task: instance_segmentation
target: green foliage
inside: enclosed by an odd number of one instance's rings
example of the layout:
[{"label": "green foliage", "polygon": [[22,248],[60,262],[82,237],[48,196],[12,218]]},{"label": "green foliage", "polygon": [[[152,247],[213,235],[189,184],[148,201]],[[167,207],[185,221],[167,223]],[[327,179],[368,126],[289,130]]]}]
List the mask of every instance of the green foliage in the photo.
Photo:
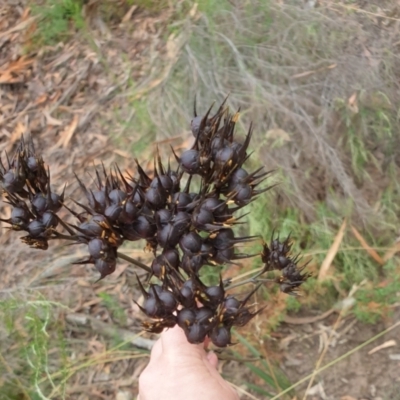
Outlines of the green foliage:
[{"label": "green foliage", "polygon": [[43,4],[32,3],[32,14],[38,17],[37,24],[37,28],[33,38],[34,45],[38,46],[53,45],[70,37],[71,33],[78,29],[82,29],[84,26],[84,20],[82,16],[82,12],[83,0],[44,0]]},{"label": "green foliage", "polygon": [[[247,362],[243,363],[265,384],[262,387],[249,382],[245,382],[248,388],[262,395],[272,397],[273,395],[269,392],[272,390],[279,392],[290,387],[290,382],[282,370],[278,366],[274,366],[267,362],[259,351],[247,340],[236,331],[232,331],[235,337],[247,350],[252,356],[261,360],[257,362],[258,366],[253,363]],[[240,359],[240,355],[236,352],[232,351],[234,355]]]},{"label": "green foliage", "polygon": [[301,310],[302,304],[296,297],[292,296],[287,296],[286,301],[286,310],[288,311],[297,312]]},{"label": "green foliage", "polygon": [[105,306],[111,314],[113,319],[120,325],[122,326],[126,325],[127,321],[127,318],[125,312],[123,308],[119,303],[118,299],[116,297],[109,294],[105,292],[102,292],[97,295],[102,299]]},{"label": "green foliage", "polygon": [[399,301],[400,287],[400,278],[398,273],[398,269],[396,269],[394,263],[389,263],[384,269],[387,275],[386,279],[380,282],[378,279],[367,283],[366,286],[361,288],[356,292],[355,297],[357,301],[354,310],[355,316],[362,322],[374,324],[382,318],[390,317],[392,313],[391,305]]},{"label": "green foliage", "polygon": [[[40,298],[30,300],[14,299],[0,300],[0,328],[1,345],[0,376],[5,378],[0,386],[2,398],[7,399],[15,399],[25,397],[35,399],[46,399],[45,395],[54,385],[59,384],[61,393],[65,388],[65,382],[55,381],[51,374],[57,371],[62,379],[68,368],[67,346],[62,335],[62,327],[57,321],[57,309],[61,305]],[[48,357],[51,349],[51,359]]]}]

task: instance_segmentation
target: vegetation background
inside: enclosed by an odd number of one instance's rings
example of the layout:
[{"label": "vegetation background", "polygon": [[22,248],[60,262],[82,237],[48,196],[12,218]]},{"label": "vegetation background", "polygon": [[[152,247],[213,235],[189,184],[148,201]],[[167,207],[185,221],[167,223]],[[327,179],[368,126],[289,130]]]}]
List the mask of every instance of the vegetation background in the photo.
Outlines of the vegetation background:
[{"label": "vegetation background", "polygon": [[[179,150],[191,145],[189,126],[195,95],[200,113],[214,101],[219,102],[229,93],[229,107],[242,110],[238,135],[244,134],[252,120],[255,127],[251,168],[261,165],[276,171],[270,182],[280,184],[252,205],[248,218],[250,234],[262,233],[267,241],[273,231],[292,236],[295,253],[301,252],[315,276],[306,283],[302,297],[289,297],[265,287],[256,300],[267,309],[248,326],[236,333],[237,345],[221,353],[221,371],[239,390],[243,399],[289,398],[356,399],[400,399],[398,334],[400,279],[399,246],[400,136],[398,132],[400,96],[400,4],[395,0],[218,0],[9,0],[0,6],[0,151],[11,151],[21,135],[31,133],[52,171],[53,183],[60,188],[68,181],[68,195],[79,196],[72,172],[83,173],[103,161],[107,167],[115,162],[128,171],[134,172],[133,156],[144,162],[151,160],[157,144],[165,157],[170,145]],[[146,364],[153,338],[140,331],[141,314],[131,299],[138,297],[133,266],[121,262],[115,274],[100,282],[90,266],[70,265],[84,253],[84,249],[63,247],[59,243],[46,253],[26,248],[2,225],[0,229],[2,279],[0,285],[0,399],[132,399],[136,396],[138,376]],[[226,269],[226,276],[252,273],[259,265],[249,263]],[[128,247],[125,252],[146,262],[149,258],[140,248]],[[2,203],[1,218],[7,218],[10,208]],[[209,271],[209,279],[215,279],[215,272]]]}]

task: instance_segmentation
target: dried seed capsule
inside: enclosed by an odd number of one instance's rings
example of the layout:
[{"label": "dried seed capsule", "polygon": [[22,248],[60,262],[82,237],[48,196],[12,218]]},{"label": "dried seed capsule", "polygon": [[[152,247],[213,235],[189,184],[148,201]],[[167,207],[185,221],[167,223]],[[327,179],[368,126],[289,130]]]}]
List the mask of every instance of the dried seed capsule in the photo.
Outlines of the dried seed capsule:
[{"label": "dried seed capsule", "polygon": [[200,155],[199,151],[192,149],[191,150],[187,150],[183,152],[180,158],[180,163],[182,167],[183,170],[189,174],[195,174],[200,172],[201,163],[200,160]]},{"label": "dried seed capsule", "polygon": [[134,231],[136,231],[138,236],[143,239],[149,239],[153,238],[156,232],[156,227],[154,223],[144,216],[139,216],[135,222],[133,222],[132,227]]},{"label": "dried seed capsule", "polygon": [[171,313],[175,311],[177,307],[178,304],[174,296],[171,292],[164,290],[158,295],[158,296],[164,307],[165,312],[167,313]]},{"label": "dried seed capsule", "polygon": [[33,156],[29,156],[26,162],[27,166],[31,172],[36,172],[38,168],[38,160]]},{"label": "dried seed capsule", "polygon": [[91,221],[85,222],[84,222],[78,226],[81,232],[85,235],[89,237],[94,237],[101,236],[103,229],[97,222],[92,219]]},{"label": "dried seed capsule", "polygon": [[212,260],[218,264],[223,264],[228,262],[235,258],[235,251],[233,247],[232,247],[221,250],[218,250],[213,257]]},{"label": "dried seed capsule", "polygon": [[119,205],[126,199],[127,195],[126,193],[119,189],[114,189],[109,192],[108,196],[110,200],[113,204],[115,204]]},{"label": "dried seed capsule", "polygon": [[235,186],[233,191],[234,195],[233,200],[239,205],[245,205],[249,203],[253,196],[253,191],[250,185],[242,183],[240,183]]},{"label": "dried seed capsule", "polygon": [[214,313],[210,308],[206,307],[200,307],[196,312],[196,321],[203,325],[207,330],[210,328],[213,322],[214,317]]},{"label": "dried seed capsule", "polygon": [[195,322],[196,316],[195,309],[183,308],[178,312],[177,318],[177,322],[180,327],[185,330],[191,325]]},{"label": "dried seed capsule", "polygon": [[206,261],[202,254],[192,255],[184,254],[182,260],[181,266],[184,271],[189,275],[193,273],[197,274]]},{"label": "dried seed capsule", "polygon": [[192,199],[190,195],[188,193],[182,192],[175,192],[172,198],[172,204],[175,204],[178,211],[186,211],[187,206],[192,203]]},{"label": "dried seed capsule", "polygon": [[145,197],[147,201],[153,208],[158,209],[164,207],[166,203],[167,197],[166,193],[164,189],[159,187],[160,188],[149,188],[149,189],[146,193]]},{"label": "dried seed capsule", "polygon": [[19,225],[28,223],[30,218],[30,214],[27,209],[18,207],[14,207],[12,210],[10,219],[12,224],[15,225]]},{"label": "dried seed capsule", "polygon": [[63,195],[61,195],[61,196],[53,192],[51,192],[50,197],[51,200],[48,205],[48,210],[53,212],[56,213],[61,209],[63,200]]},{"label": "dried seed capsule", "polygon": [[91,191],[91,196],[89,196],[89,203],[90,207],[98,213],[104,213],[105,208],[107,207],[107,202],[108,204],[106,193],[102,190],[96,190],[92,192]]},{"label": "dried seed capsule", "polygon": [[153,275],[159,278],[162,278],[165,273],[166,269],[164,261],[161,255],[159,255],[152,261],[151,268]]},{"label": "dried seed capsule", "polygon": [[228,208],[225,202],[215,197],[211,197],[206,199],[205,200],[201,205],[201,208],[206,210],[212,212],[214,216],[217,216],[226,214]]},{"label": "dried seed capsule", "polygon": [[32,206],[35,211],[38,215],[41,215],[48,210],[48,202],[46,196],[41,193],[39,193],[35,195],[31,201]]},{"label": "dried seed capsule", "polygon": [[94,264],[96,268],[101,275],[100,279],[102,279],[106,276],[114,272],[116,268],[116,259],[109,259],[105,260],[101,259],[96,259]]},{"label": "dried seed capsule", "polygon": [[123,224],[129,224],[133,222],[135,222],[134,221],[138,215],[138,210],[137,208],[132,201],[128,200],[123,204],[121,213],[118,218],[118,222],[119,222]]},{"label": "dried seed capsule", "polygon": [[193,324],[185,331],[187,339],[188,339],[189,343],[194,344],[198,344],[204,342],[205,338],[207,334],[207,330],[206,327],[199,323],[196,322]]},{"label": "dried seed capsule", "polygon": [[221,347],[225,347],[231,344],[231,336],[230,329],[224,326],[218,326],[211,330],[210,338],[212,342],[215,346]]},{"label": "dried seed capsule", "polygon": [[200,128],[202,120],[203,120],[203,116],[197,116],[193,118],[191,122],[191,129],[192,133],[196,138],[200,132]]},{"label": "dried seed capsule", "polygon": [[112,204],[105,209],[104,214],[111,222],[114,222],[118,220],[123,210],[122,206],[119,205],[115,203],[113,204]]},{"label": "dried seed capsule", "polygon": [[195,305],[195,287],[193,281],[190,279],[184,283],[180,290],[181,298],[181,303],[186,307],[191,307]]},{"label": "dried seed capsule", "polygon": [[183,252],[189,255],[194,255],[200,252],[202,243],[202,238],[195,232],[189,232],[189,233],[183,236],[179,242],[179,244]]},{"label": "dried seed capsule", "polygon": [[162,252],[161,256],[166,265],[176,269],[178,268],[180,263],[180,259],[178,250],[174,249],[167,249]]},{"label": "dried seed capsule", "polygon": [[234,238],[234,233],[232,229],[223,229],[219,231],[218,231],[217,235],[211,241],[213,247],[218,250],[222,250],[230,247],[233,245],[235,237]]},{"label": "dried seed capsule", "polygon": [[241,168],[237,168],[230,176],[230,183],[235,184],[247,182],[246,181],[249,175],[245,169]]},{"label": "dried seed capsule", "polygon": [[3,185],[4,189],[11,193],[16,193],[20,192],[23,188],[25,184],[25,178],[15,173],[11,170],[8,170],[3,176]]},{"label": "dried seed capsule", "polygon": [[237,155],[233,149],[229,146],[226,146],[217,151],[217,152],[215,156],[214,161],[216,165],[218,168],[222,168],[226,165],[231,165],[231,164],[235,165],[237,161]]},{"label": "dried seed capsule", "polygon": [[228,296],[225,300],[223,304],[224,311],[224,315],[229,316],[234,316],[237,314],[238,310],[241,306],[241,302],[232,296]]},{"label": "dried seed capsule", "polygon": [[192,222],[195,228],[197,229],[208,230],[208,225],[210,225],[214,223],[214,215],[209,211],[205,209],[201,208],[201,209],[194,213],[193,212],[192,218]]},{"label": "dried seed capsule", "polygon": [[172,171],[171,170],[168,174],[168,175],[171,179],[172,183],[172,187],[170,191],[172,193],[181,191],[180,190],[180,177],[176,172]]},{"label": "dried seed capsule", "polygon": [[105,240],[100,238],[96,238],[91,240],[90,240],[88,244],[88,249],[89,253],[93,258],[97,259],[101,258],[106,259],[107,257],[108,246]]},{"label": "dried seed capsule", "polygon": [[162,225],[164,225],[171,221],[173,216],[171,211],[167,209],[160,209],[162,210],[158,210],[156,214],[158,222]]},{"label": "dried seed capsule", "polygon": [[225,292],[223,288],[224,287],[220,285],[218,286],[213,286],[207,287],[204,291],[210,301],[214,304],[218,304],[222,302],[224,298],[225,294]]},{"label": "dried seed capsule", "polygon": [[56,216],[53,212],[46,212],[42,215],[41,219],[41,223],[42,222],[46,229],[51,228],[56,228],[59,222],[57,217]]},{"label": "dried seed capsule", "polygon": [[34,238],[37,238],[44,235],[46,227],[38,220],[34,220],[29,223],[28,228],[29,235]]}]

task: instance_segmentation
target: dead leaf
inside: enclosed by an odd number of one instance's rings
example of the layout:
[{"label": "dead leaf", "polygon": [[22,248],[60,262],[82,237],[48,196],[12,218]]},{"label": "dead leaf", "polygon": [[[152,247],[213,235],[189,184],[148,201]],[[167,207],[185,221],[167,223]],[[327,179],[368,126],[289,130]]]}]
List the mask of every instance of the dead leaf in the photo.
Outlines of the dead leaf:
[{"label": "dead leaf", "polygon": [[18,121],[9,139],[8,140],[8,148],[12,148],[13,144],[18,141],[26,131],[26,128],[24,124]]},{"label": "dead leaf", "polygon": [[342,400],[357,400],[357,399],[351,396],[349,396],[345,395],[347,396],[343,396],[339,399]]},{"label": "dead leaf", "polygon": [[276,129],[272,129],[268,130],[265,136],[268,139],[276,139],[284,141],[284,142],[291,141],[290,135],[285,131],[284,130],[279,128],[274,128]]},{"label": "dead leaf", "polygon": [[60,135],[60,138],[54,147],[58,147],[63,146],[61,147],[66,148],[68,145],[78,125],[79,119],[78,115],[74,115],[73,119],[72,120],[68,126],[64,129]]},{"label": "dead leaf", "polygon": [[358,97],[357,92],[354,92],[350,97],[348,100],[348,107],[352,112],[356,114],[359,110],[358,106],[358,102],[357,97]]},{"label": "dead leaf", "polygon": [[306,77],[314,74],[320,72],[331,69],[335,68],[337,65],[338,64],[333,64],[326,67],[319,68],[315,70],[306,71],[301,73],[296,74],[291,76],[290,79],[297,79]]},{"label": "dead leaf", "polygon": [[324,313],[316,316],[310,317],[293,317],[286,315],[283,320],[286,323],[297,325],[308,324],[314,323],[322,320],[326,318],[338,310],[332,308]]},{"label": "dead leaf", "polygon": [[23,30],[25,29],[35,21],[37,17],[31,17],[27,19],[26,19],[7,31],[2,33],[0,33],[0,39],[12,33]]},{"label": "dead leaf", "polygon": [[9,63],[6,69],[0,72],[0,84],[11,84],[20,83],[24,82],[24,77],[23,73],[26,72],[33,62],[33,58],[28,58],[27,56],[23,56],[18,59]]},{"label": "dead leaf", "polygon": [[325,258],[321,265],[321,267],[318,276],[318,281],[322,281],[322,280],[326,279],[327,273],[339,249],[341,243],[343,239],[344,234],[347,223],[346,219],[345,218],[330,248],[327,253]]},{"label": "dead leaf", "polygon": [[374,354],[376,352],[386,348],[396,346],[397,344],[398,343],[394,340],[389,340],[384,343],[378,346],[377,346],[368,352],[368,355]]},{"label": "dead leaf", "polygon": [[120,22],[124,23],[128,22],[131,18],[133,14],[136,10],[138,7],[138,5],[133,5],[128,11],[122,19],[122,21]]},{"label": "dead leaf", "polygon": [[383,260],[385,263],[392,258],[398,252],[400,252],[400,241],[398,241],[384,254],[383,259]]},{"label": "dead leaf", "polygon": [[378,264],[383,265],[385,264],[385,262],[375,250],[369,246],[365,240],[357,230],[356,228],[352,226],[351,228],[355,236],[360,243],[361,245],[374,260],[378,262]]}]

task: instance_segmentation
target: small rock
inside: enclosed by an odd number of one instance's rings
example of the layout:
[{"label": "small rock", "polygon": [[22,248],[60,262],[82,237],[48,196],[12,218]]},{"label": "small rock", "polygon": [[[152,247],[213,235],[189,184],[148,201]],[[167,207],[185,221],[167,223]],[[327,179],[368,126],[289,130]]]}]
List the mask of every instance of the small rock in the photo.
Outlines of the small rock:
[{"label": "small rock", "polygon": [[116,396],[116,400],[132,400],[133,397],[131,392],[125,391],[119,391]]}]

